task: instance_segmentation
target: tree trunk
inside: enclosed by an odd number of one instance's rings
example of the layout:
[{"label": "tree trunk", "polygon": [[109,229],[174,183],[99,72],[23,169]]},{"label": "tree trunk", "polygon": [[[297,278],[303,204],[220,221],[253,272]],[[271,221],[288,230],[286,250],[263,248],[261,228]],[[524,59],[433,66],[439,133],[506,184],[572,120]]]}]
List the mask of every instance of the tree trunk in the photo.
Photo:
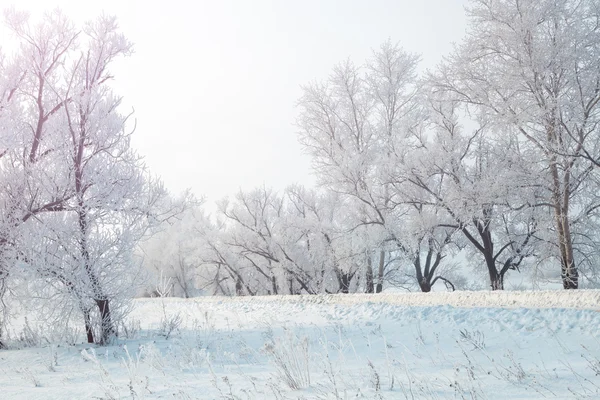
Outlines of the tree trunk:
[{"label": "tree trunk", "polygon": [[375,288],[374,285],[374,278],[372,262],[372,261],[370,253],[367,257],[366,281],[366,293],[374,293]]},{"label": "tree trunk", "polygon": [[0,302],[2,305],[2,309],[0,312],[0,349],[5,349],[7,348],[4,342],[3,337],[4,328],[7,318],[7,310],[3,307],[5,307],[3,302],[6,291],[6,281],[5,281],[7,273],[1,270],[0,271]]},{"label": "tree trunk", "polygon": [[243,285],[241,279],[238,277],[235,284],[236,295],[241,296],[243,295]]},{"label": "tree trunk", "polygon": [[296,294],[295,292],[294,285],[294,281],[293,277],[289,277],[288,280],[288,286],[289,294],[292,295]]},{"label": "tree trunk", "polygon": [[492,251],[485,251],[484,256],[490,279],[490,283],[492,291],[500,290],[504,290],[503,279],[504,281],[504,276],[498,272],[497,267],[496,269],[495,261],[491,252]]},{"label": "tree trunk", "polygon": [[114,327],[112,322],[112,318],[108,299],[97,299],[95,301],[98,307],[100,314],[101,321],[100,328],[101,328],[100,335],[100,339],[99,344],[104,345],[108,344],[111,338],[115,332]]},{"label": "tree trunk", "polygon": [[341,272],[340,288],[340,292],[346,294],[350,293],[349,292],[350,284],[352,277],[350,274],[351,273]]},{"label": "tree trunk", "polygon": [[[558,243],[561,261],[561,276],[564,289],[578,289],[578,271],[574,260],[572,239],[570,229],[570,223],[568,215],[569,210],[570,188],[570,172],[569,168],[564,168],[562,183],[559,174],[559,167],[556,155],[552,155],[550,165],[550,171],[552,178],[552,199],[554,207],[555,220],[558,238]],[[556,134],[553,126],[548,127],[548,138],[552,143],[556,143]]]},{"label": "tree trunk", "polygon": [[578,289],[578,271],[575,262],[573,252],[573,245],[570,232],[569,219],[564,210],[562,210],[556,215],[557,225],[557,229],[561,259],[561,277],[564,289]]},{"label": "tree trunk", "polygon": [[273,293],[273,295],[277,295],[278,293],[278,287],[276,278],[273,274],[271,277],[271,281]]},{"label": "tree trunk", "polygon": [[83,310],[84,322],[85,330],[87,338],[87,342],[90,343],[95,343],[93,332],[93,328],[91,323],[90,314],[89,310]]},{"label": "tree trunk", "polygon": [[413,256],[413,265],[415,269],[415,273],[417,282],[422,292],[428,292],[431,290],[431,286],[428,281],[426,276],[423,275],[420,256],[420,252],[418,250]]},{"label": "tree trunk", "polygon": [[481,238],[482,242],[478,247],[479,251],[483,254],[486,265],[489,275],[491,288],[493,291],[498,290],[504,290],[503,281],[504,276],[498,272],[496,265],[496,260],[494,256],[494,244],[491,233],[489,229],[491,211],[488,209],[484,209],[484,216],[486,217],[484,222],[476,221],[475,225]]},{"label": "tree trunk", "polygon": [[561,264],[561,276],[563,283],[563,289],[578,289],[578,272],[574,260],[567,260],[565,263],[564,259]]},{"label": "tree trunk", "polygon": [[494,274],[490,273],[490,275],[491,287],[493,291],[500,290],[504,290],[504,279],[503,275],[496,273]]},{"label": "tree trunk", "polygon": [[378,280],[375,292],[377,293],[381,293],[383,289],[384,274],[385,262],[385,251],[381,249],[380,254],[379,261],[378,276]]},{"label": "tree trunk", "polygon": [[422,279],[424,280],[419,281],[419,286],[421,290],[423,293],[427,293],[430,292],[432,287],[430,283],[427,279]]},{"label": "tree trunk", "polygon": [[[98,344],[103,345],[107,344],[111,336],[115,333],[110,310],[109,301],[103,293],[100,282],[97,275],[93,270],[87,244],[87,227],[86,212],[83,206],[79,214],[80,227],[82,236],[80,239],[80,245],[84,262],[84,269],[89,279],[92,291],[100,316],[100,337]],[[86,328],[88,340],[94,340],[91,327]],[[88,320],[89,323],[89,315]]]},{"label": "tree trunk", "polygon": [[[100,317],[99,338],[98,344],[102,345],[106,345],[115,332],[109,305],[109,301],[104,294],[101,285],[100,281],[93,267],[88,245],[88,236],[89,232],[88,217],[88,207],[84,200],[85,190],[83,180],[83,173],[84,163],[83,158],[86,136],[84,111],[80,109],[80,134],[76,148],[75,171],[75,189],[78,207],[77,211],[79,228],[80,233],[79,244],[84,270],[89,280],[94,301],[98,308]],[[94,341],[93,333],[89,316],[89,311],[87,311],[88,315],[83,317],[87,319],[86,333],[88,341]],[[76,135],[72,130],[73,136]]]}]

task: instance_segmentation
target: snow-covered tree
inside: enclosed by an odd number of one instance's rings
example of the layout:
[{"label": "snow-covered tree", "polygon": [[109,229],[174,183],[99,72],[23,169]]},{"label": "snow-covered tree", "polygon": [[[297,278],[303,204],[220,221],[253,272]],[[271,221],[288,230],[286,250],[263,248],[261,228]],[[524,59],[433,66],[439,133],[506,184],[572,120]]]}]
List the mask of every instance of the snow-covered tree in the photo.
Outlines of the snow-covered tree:
[{"label": "snow-covered tree", "polygon": [[[4,299],[19,250],[16,246],[21,225],[35,216],[62,209],[66,201],[75,195],[64,186],[64,175],[52,172],[57,161],[51,157],[53,148],[58,145],[52,132],[58,131],[56,120],[64,106],[64,101],[52,90],[55,83],[60,82],[61,70],[67,58],[66,54],[71,48],[79,35],[72,25],[60,12],[48,13],[35,30],[28,28],[26,15],[12,11],[6,14],[8,24],[20,42],[19,55],[3,54],[0,58],[0,81],[2,94],[0,109],[0,178],[2,182],[0,217],[0,277],[2,281],[0,299]],[[3,314],[8,307],[2,300]]]},{"label": "snow-covered tree", "polygon": [[212,225],[211,221],[201,208],[201,202],[195,202],[188,206],[186,210],[171,221],[165,221],[152,236],[142,242],[140,247],[144,265],[151,275],[146,290],[148,294],[162,297],[173,296],[188,298],[198,295],[205,287],[206,280],[200,278],[200,270],[206,258],[206,243],[208,232]]},{"label": "snow-covered tree", "polygon": [[[393,150],[394,146],[406,152],[410,150],[411,137],[419,125],[419,107],[415,99],[417,95],[416,69],[419,58],[388,41],[381,46],[363,68],[348,60],[335,67],[329,79],[322,83],[314,83],[304,87],[304,94],[300,100],[300,115],[298,119],[301,143],[313,158],[313,165],[323,187],[350,197],[360,211],[355,226],[372,226],[376,236],[388,227],[395,214],[404,213],[392,200],[395,194],[390,191],[389,183],[384,179],[385,173],[397,160]],[[382,291],[386,250],[382,242],[380,246],[377,275],[367,274],[367,278],[376,280],[375,292]],[[370,258],[368,266],[373,268]]]},{"label": "snow-covered tree", "polygon": [[58,299],[57,292],[83,314],[88,341],[105,344],[115,332],[115,323],[139,275],[138,263],[133,258],[133,249],[149,227],[175,208],[165,202],[166,192],[158,181],[149,177],[141,159],[130,146],[129,116],[120,113],[121,99],[114,94],[108,84],[112,77],[109,68],[114,59],[131,54],[131,45],[119,31],[115,18],[103,16],[87,23],[80,31],[59,10],[46,14],[41,21],[31,25],[28,14],[11,11],[7,13],[8,26],[19,44],[18,54],[4,64],[1,80],[4,84],[4,106],[0,109],[2,158],[0,164],[3,189],[0,213],[2,233],[2,277],[7,278],[16,267],[31,278],[40,279],[47,283],[45,289],[31,281],[30,290],[43,290],[32,297]]},{"label": "snow-covered tree", "polygon": [[324,83],[314,83],[305,87],[303,96],[300,100],[300,141],[313,157],[314,167],[323,187],[349,197],[357,211],[354,226],[368,228],[368,236],[379,242],[373,248],[379,248],[377,261],[370,254],[367,263],[367,281],[373,279],[372,265],[377,265],[377,271],[375,292],[381,292],[390,252],[399,252],[409,259],[414,269],[417,282],[423,291],[430,291],[432,283],[444,278],[435,274],[451,237],[451,230],[430,225],[424,231],[422,226],[413,225],[416,231],[409,232],[407,220],[423,220],[424,215],[435,210],[423,208],[423,204],[417,204],[405,195],[407,180],[398,178],[398,167],[405,164],[408,157],[421,146],[427,119],[416,71],[419,58],[388,41],[381,46],[366,63],[364,67],[358,67],[347,61],[335,67],[332,76]]},{"label": "snow-covered tree", "polygon": [[[348,293],[362,290],[373,293],[373,270],[370,264],[373,250],[380,242],[373,242],[372,237],[367,234],[367,228],[363,226],[359,227],[355,225],[356,217],[352,201],[345,196],[331,191],[319,191],[298,186],[290,186],[285,192],[287,222],[286,225],[292,228],[288,233],[289,237],[301,237],[294,249],[298,256],[303,258],[303,262],[310,271],[317,293]],[[364,274],[365,284],[360,280]]]},{"label": "snow-covered tree", "polygon": [[[323,243],[334,238],[322,234],[318,226],[310,226],[321,213],[313,199],[307,198],[306,193],[297,188],[281,195],[270,189],[261,188],[248,192],[239,192],[232,202],[221,202],[220,212],[227,219],[228,229],[223,241],[237,256],[246,281],[254,281],[251,286],[256,287],[255,293],[279,294],[286,293],[291,294],[302,293],[315,294],[324,290],[325,269],[329,273],[332,267],[328,265],[328,261],[313,256],[317,255],[329,258],[331,254],[327,251],[323,252]],[[343,268],[339,266],[338,273],[343,274]],[[353,276],[350,271],[347,276]],[[313,229],[319,229],[316,233]]]},{"label": "snow-covered tree", "polygon": [[[534,205],[536,188],[531,182],[531,165],[517,145],[504,137],[493,137],[485,124],[475,121],[468,121],[455,101],[436,97],[436,93],[429,93],[428,133],[423,136],[422,146],[413,152],[399,168],[394,182],[400,182],[410,202],[425,207],[432,207],[436,210],[434,226],[452,229],[462,236],[462,240],[455,239],[455,244],[468,249],[468,253],[475,254],[479,260],[483,259],[493,290],[504,289],[504,276],[508,271],[518,269],[525,258],[532,255],[538,223],[538,213]],[[466,130],[461,119],[476,126]]]},{"label": "snow-covered tree", "polygon": [[440,69],[438,87],[453,94],[456,99],[466,103],[479,112],[504,135],[515,135],[522,148],[528,147],[531,158],[542,163],[545,175],[539,183],[545,187],[545,202],[554,215],[555,253],[560,262],[564,289],[578,288],[578,267],[576,258],[574,222],[597,207],[597,200],[584,195],[582,188],[592,182],[590,175],[594,174],[593,165],[600,157],[600,150],[597,125],[600,121],[600,71],[598,60],[600,46],[599,3],[595,0],[472,0],[468,12],[470,27],[468,36]]},{"label": "snow-covered tree", "polygon": [[228,295],[347,293],[365,290],[362,278],[366,273],[365,255],[373,250],[368,238],[348,222],[353,221],[351,210],[340,195],[330,192],[320,192],[300,186],[290,186],[281,194],[263,187],[248,192],[240,191],[233,198],[220,201],[217,216],[207,216],[200,210],[196,210],[199,217],[188,223],[178,222],[162,233],[144,243],[145,264],[154,267],[176,287],[180,267],[170,268],[170,259],[175,258],[172,253],[181,256],[180,250],[186,247],[186,259],[190,260],[191,269],[186,269],[188,276],[194,275],[195,285],[207,291]]}]

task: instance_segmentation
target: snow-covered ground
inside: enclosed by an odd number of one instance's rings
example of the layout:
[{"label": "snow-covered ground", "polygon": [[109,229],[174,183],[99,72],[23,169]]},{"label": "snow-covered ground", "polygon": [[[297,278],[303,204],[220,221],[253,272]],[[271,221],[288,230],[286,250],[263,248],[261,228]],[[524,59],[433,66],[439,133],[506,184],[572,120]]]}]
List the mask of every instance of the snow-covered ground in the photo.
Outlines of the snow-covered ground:
[{"label": "snow-covered ground", "polygon": [[481,399],[600,398],[600,291],[577,291],[521,292],[491,293],[487,292],[238,298],[158,299],[137,299],[127,324],[129,339],[123,339],[113,346],[103,348],[84,345],[55,345],[0,351],[0,399],[324,399]]}]

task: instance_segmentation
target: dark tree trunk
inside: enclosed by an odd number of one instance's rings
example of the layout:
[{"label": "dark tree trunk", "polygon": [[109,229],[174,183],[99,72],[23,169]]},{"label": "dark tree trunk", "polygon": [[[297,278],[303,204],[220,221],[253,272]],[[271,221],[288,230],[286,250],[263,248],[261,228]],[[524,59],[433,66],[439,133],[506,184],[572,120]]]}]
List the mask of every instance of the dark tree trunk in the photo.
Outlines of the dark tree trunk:
[{"label": "dark tree trunk", "polygon": [[484,208],[483,213],[484,217],[483,220],[474,220],[473,223],[481,239],[481,243],[474,238],[466,228],[461,229],[465,235],[475,246],[482,255],[483,255],[490,279],[490,285],[492,290],[503,290],[504,271],[500,274],[496,266],[496,256],[494,256],[494,244],[491,232],[489,228],[492,211],[490,208]]},{"label": "dark tree trunk", "polygon": [[352,277],[349,273],[342,272],[341,275],[341,279],[340,292],[346,294],[350,293],[349,292],[350,284]]},{"label": "dark tree trunk", "polygon": [[294,288],[294,280],[291,276],[289,279],[288,277],[288,286],[289,294],[292,295],[296,294]]},{"label": "dark tree trunk", "polygon": [[382,250],[380,252],[378,274],[378,280],[377,285],[375,291],[377,293],[381,293],[383,289],[384,272],[385,264],[385,252],[386,251]]},{"label": "dark tree trunk", "polygon": [[271,276],[272,292],[273,295],[277,295],[278,293],[278,288],[277,281],[275,276]]},{"label": "dark tree trunk", "polygon": [[497,274],[499,273],[492,274],[490,269],[490,274],[491,288],[493,291],[498,290],[504,290],[504,276],[501,274]]},{"label": "dark tree trunk", "polygon": [[423,293],[427,293],[430,292],[432,287],[429,281],[427,280],[423,280],[419,282],[419,286],[420,288]]},{"label": "dark tree trunk", "polygon": [[370,255],[368,255],[367,258],[366,280],[366,293],[374,293],[375,288],[374,285],[374,277],[372,265],[372,260]]},{"label": "dark tree trunk", "polygon": [[485,251],[484,256],[490,279],[490,283],[492,291],[499,290],[504,290],[504,284],[503,286],[504,278],[504,274],[499,273],[496,267],[494,259],[490,252]]},{"label": "dark tree trunk", "polygon": [[236,293],[236,295],[241,296],[243,295],[243,285],[241,280],[238,276],[238,279],[236,279],[235,287]]},{"label": "dark tree trunk", "polygon": [[88,343],[95,343],[93,332],[93,328],[91,323],[90,314],[89,310],[84,310],[83,312],[85,329]]},{"label": "dark tree trunk", "polygon": [[98,307],[100,313],[101,323],[101,330],[100,335],[101,335],[99,343],[100,345],[104,345],[108,344],[111,338],[115,333],[110,310],[109,299],[102,299],[100,300],[95,300]]},{"label": "dark tree trunk", "polygon": [[563,283],[563,289],[578,289],[578,273],[577,269],[574,265],[574,261],[572,261],[570,265],[567,266],[563,259],[561,266],[561,276]]}]

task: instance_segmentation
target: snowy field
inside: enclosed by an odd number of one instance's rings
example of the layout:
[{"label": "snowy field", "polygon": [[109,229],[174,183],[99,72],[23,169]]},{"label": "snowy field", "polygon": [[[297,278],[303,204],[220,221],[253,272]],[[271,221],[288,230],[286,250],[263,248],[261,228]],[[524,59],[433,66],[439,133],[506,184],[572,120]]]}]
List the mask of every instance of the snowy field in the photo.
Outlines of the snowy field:
[{"label": "snowy field", "polygon": [[112,346],[104,348],[78,344],[44,345],[0,352],[0,399],[393,399],[485,399],[600,398],[600,291],[541,292],[460,292],[450,293],[239,298],[141,299],[135,302],[126,326],[121,326],[121,336],[129,336]]}]

